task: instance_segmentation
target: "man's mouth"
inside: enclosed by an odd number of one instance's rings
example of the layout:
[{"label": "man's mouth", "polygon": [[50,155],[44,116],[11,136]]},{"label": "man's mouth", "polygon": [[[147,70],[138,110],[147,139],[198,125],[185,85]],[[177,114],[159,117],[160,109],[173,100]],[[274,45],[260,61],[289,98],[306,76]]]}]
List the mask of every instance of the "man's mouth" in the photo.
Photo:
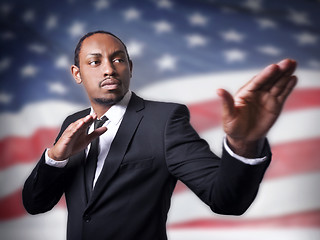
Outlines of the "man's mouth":
[{"label": "man's mouth", "polygon": [[114,90],[118,88],[120,84],[120,81],[116,79],[112,78],[106,78],[108,79],[104,79],[100,84],[100,87],[104,89],[110,90]]}]

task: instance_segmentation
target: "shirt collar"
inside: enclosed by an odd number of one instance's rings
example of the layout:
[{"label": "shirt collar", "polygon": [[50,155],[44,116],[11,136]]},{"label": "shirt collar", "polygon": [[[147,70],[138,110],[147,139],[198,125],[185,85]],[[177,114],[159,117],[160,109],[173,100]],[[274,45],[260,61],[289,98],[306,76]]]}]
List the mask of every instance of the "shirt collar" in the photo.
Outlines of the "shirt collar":
[{"label": "shirt collar", "polygon": [[[129,89],[128,91],[124,96],[121,101],[111,107],[107,112],[102,115],[105,116],[109,119],[107,120],[109,120],[116,125],[120,122],[124,115],[127,107],[132,95],[132,93]],[[92,106],[91,108],[91,114],[94,112]]]}]

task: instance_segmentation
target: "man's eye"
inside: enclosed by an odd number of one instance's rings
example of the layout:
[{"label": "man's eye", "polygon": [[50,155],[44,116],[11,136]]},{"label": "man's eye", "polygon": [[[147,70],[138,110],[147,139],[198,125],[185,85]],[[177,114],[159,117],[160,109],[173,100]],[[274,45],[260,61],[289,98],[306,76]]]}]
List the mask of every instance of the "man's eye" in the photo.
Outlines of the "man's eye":
[{"label": "man's eye", "polygon": [[114,59],[113,62],[120,63],[120,62],[124,62],[124,60],[122,59]]},{"label": "man's eye", "polygon": [[89,65],[93,66],[98,64],[98,61],[91,61],[90,60]]}]

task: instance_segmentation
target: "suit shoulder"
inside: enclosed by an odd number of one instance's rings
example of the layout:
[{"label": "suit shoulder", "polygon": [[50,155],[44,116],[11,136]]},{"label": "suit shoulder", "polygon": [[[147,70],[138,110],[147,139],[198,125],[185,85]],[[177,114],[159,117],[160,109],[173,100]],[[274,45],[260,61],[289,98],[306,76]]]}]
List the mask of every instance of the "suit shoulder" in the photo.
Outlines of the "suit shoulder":
[{"label": "suit shoulder", "polygon": [[81,118],[85,117],[86,115],[90,114],[90,108],[89,108],[82,110],[74,113],[68,116],[64,121],[62,125],[62,129],[65,129],[67,126]]},{"label": "suit shoulder", "polygon": [[69,119],[72,121],[76,121],[76,120],[86,116],[86,115],[90,114],[90,108],[86,108],[88,109],[81,110],[70,115],[65,119],[68,120],[66,119],[70,120]]},{"label": "suit shoulder", "polygon": [[178,103],[170,102],[159,101],[149,100],[144,100],[146,105],[146,106],[161,108],[170,110],[178,108],[187,108],[186,105]]},{"label": "suit shoulder", "polygon": [[158,115],[160,114],[167,117],[180,115],[185,116],[189,116],[190,114],[189,110],[186,105],[178,103],[170,102],[157,101],[149,100],[145,100],[145,109],[153,114],[157,114]]}]

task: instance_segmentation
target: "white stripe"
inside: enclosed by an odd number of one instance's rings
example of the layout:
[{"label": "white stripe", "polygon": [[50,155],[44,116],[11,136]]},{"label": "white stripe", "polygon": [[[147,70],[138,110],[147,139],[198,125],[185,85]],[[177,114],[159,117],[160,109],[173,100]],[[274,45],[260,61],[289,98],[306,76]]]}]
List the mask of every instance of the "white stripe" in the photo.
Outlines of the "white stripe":
[{"label": "white stripe", "polygon": [[34,161],[33,163],[25,164],[17,164],[0,171],[0,198],[3,198],[9,195],[22,188],[23,185],[26,179],[31,172],[34,167],[36,163]]},{"label": "white stripe", "polygon": [[0,116],[0,139],[10,136],[15,136],[26,137],[31,135],[40,127],[46,128],[47,127],[60,127],[64,119],[70,114],[85,107],[64,101],[44,101],[42,102],[34,103],[26,105],[22,110],[17,113],[2,113]]},{"label": "white stripe", "polygon": [[290,228],[284,229],[274,228],[242,229],[229,229],[231,228],[223,229],[192,229],[170,230],[169,228],[168,235],[169,240],[320,240],[320,229],[314,228]]},{"label": "white stripe", "polygon": [[[319,125],[320,119],[320,108],[313,108],[309,109],[295,111],[291,112],[284,112],[279,118],[275,124],[271,129],[267,136],[269,140],[272,145],[297,141],[315,138],[320,138],[320,129]],[[209,144],[211,148],[216,154],[221,155],[222,141],[223,137],[225,134],[221,127],[216,127],[200,133],[201,137],[205,139]]]},{"label": "white stripe", "polygon": [[275,124],[271,129],[268,135],[269,140],[272,144],[276,144],[301,140],[316,138],[320,136],[320,130],[319,126],[320,118],[320,108],[311,108],[313,109],[308,109],[296,111],[284,112],[279,118]]},{"label": "white stripe", "polygon": [[[239,71],[235,71],[228,73],[223,72],[221,73],[211,73],[200,75],[196,75],[163,80],[154,84],[148,86],[142,89],[138,92],[141,96],[148,99],[177,102],[187,104],[192,104],[217,98],[216,89],[223,88],[233,93],[234,93],[243,85],[261,70],[255,69],[253,70]],[[299,79],[297,87],[300,88],[316,88],[320,87],[320,71],[304,70],[300,70],[296,72]]]},{"label": "white stripe", "polygon": [[[320,172],[306,174],[274,179],[262,182],[259,194],[253,204],[244,215],[239,217],[243,219],[252,219],[272,217],[282,216],[288,214],[298,213],[306,211],[311,211],[320,208],[320,192],[316,183],[320,182]],[[169,215],[168,222],[169,224],[178,223],[191,220],[207,218],[222,219],[240,219],[237,217],[216,215],[192,192],[190,190],[180,193],[174,194],[172,200],[172,206]]]},{"label": "white stripe", "polygon": [[2,222],[0,224],[1,239],[8,240],[22,239],[25,240],[61,240],[65,239],[66,233],[66,227],[67,217],[66,210],[61,208],[55,208],[55,209],[43,214],[33,216],[29,215],[13,220],[10,220]]},{"label": "white stripe", "polygon": [[307,173],[280,178],[276,178],[266,181],[261,184],[260,192],[257,197],[257,201],[254,202],[244,217],[252,218],[269,217],[275,217],[283,215],[304,212],[311,211],[320,209],[320,193],[318,184],[320,181],[320,172]]}]

